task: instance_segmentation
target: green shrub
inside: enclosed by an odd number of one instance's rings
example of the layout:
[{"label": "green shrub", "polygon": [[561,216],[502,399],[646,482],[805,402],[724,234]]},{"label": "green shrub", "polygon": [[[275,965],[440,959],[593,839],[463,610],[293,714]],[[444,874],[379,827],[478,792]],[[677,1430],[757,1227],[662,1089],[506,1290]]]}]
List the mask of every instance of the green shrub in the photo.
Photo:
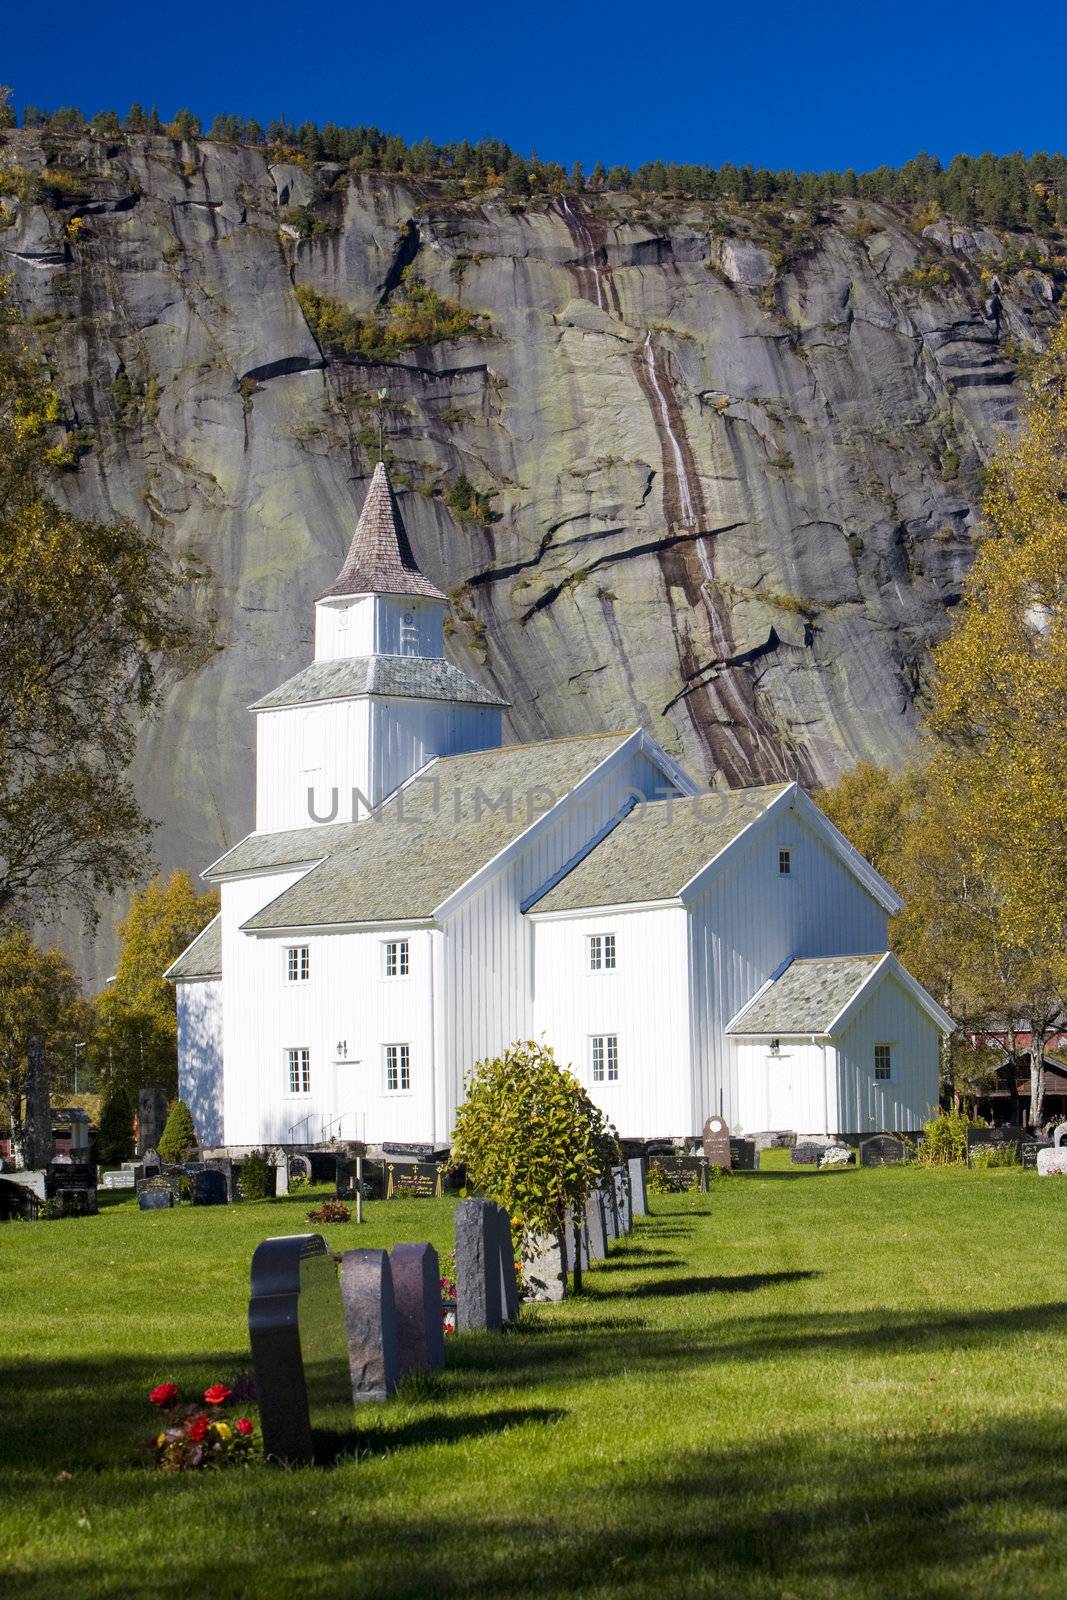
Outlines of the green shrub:
[{"label": "green shrub", "polygon": [[477,491],[465,474],[449,481],[444,493],[445,503],[457,521],[487,527],[491,521],[490,496],[486,493]]},{"label": "green shrub", "polygon": [[102,1166],[116,1166],[133,1154],[134,1146],[133,1124],[134,1114],[130,1100],[123,1090],[116,1087],[109,1091],[102,1107],[96,1141],[96,1160]]},{"label": "green shrub", "polygon": [[978,1146],[971,1151],[970,1164],[972,1168],[983,1169],[1019,1166],[1018,1148],[1015,1142],[1002,1147]]},{"label": "green shrub", "polygon": [[388,304],[362,315],[329,296],[303,285],[297,285],[296,295],[309,327],[323,349],[329,353],[377,359],[421,346],[464,337],[487,337],[490,331],[487,319],[427,286],[408,267],[403,274],[400,288]]},{"label": "green shrub", "polygon": [[274,1168],[263,1151],[258,1150],[250,1153],[244,1160],[240,1169],[239,1188],[244,1199],[250,1201],[271,1198],[274,1194]]},{"label": "green shrub", "polygon": [[646,1193],[653,1196],[669,1195],[672,1191],[670,1181],[667,1174],[662,1168],[653,1166],[648,1169],[646,1176]]},{"label": "green shrub", "polygon": [[171,1105],[166,1125],[159,1141],[158,1152],[162,1160],[175,1163],[183,1160],[186,1150],[197,1145],[196,1130],[189,1107],[179,1098]]},{"label": "green shrub", "polygon": [[942,1112],[924,1123],[924,1138],[919,1150],[919,1159],[924,1165],[935,1166],[964,1163],[966,1159],[968,1128],[973,1125],[968,1117],[961,1112]]}]

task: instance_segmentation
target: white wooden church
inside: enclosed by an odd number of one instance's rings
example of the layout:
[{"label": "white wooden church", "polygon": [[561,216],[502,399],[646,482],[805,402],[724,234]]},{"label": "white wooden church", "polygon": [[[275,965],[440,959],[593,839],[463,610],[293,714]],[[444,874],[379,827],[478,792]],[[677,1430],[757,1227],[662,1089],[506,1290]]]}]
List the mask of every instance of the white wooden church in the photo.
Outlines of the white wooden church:
[{"label": "white wooden church", "polygon": [[221,914],[168,970],[178,994],[180,1087],[204,1143],[235,1146],[310,1143],[333,1137],[447,1144],[470,1065],[519,1039],[544,1038],[578,1075],[624,1137],[691,1136],[718,1110],[734,1129],[845,1133],[916,1129],[937,1101],[940,1039],[953,1022],[887,951],[887,919],[902,907],[893,890],[794,783],[704,793],[644,730],[502,746],[502,701],[444,659],[445,597],[417,568],[384,464],[378,463],[340,576],[315,605],[315,661],[257,702],[256,828],[204,873],[221,888]]}]

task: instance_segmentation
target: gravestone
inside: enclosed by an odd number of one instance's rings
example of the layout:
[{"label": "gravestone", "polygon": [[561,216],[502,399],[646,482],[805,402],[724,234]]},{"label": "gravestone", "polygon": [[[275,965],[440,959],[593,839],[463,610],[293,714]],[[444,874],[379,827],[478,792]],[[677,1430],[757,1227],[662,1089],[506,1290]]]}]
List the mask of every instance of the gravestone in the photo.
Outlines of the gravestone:
[{"label": "gravestone", "polygon": [[238,1193],[236,1185],[234,1163],[230,1158],[210,1157],[204,1162],[207,1170],[217,1172],[222,1175],[225,1185],[227,1203],[233,1203]]},{"label": "gravestone", "polygon": [[285,1152],[279,1148],[270,1153],[270,1159],[274,1165],[275,1179],[275,1197],[281,1197],[287,1196],[289,1192],[289,1171],[288,1158]]},{"label": "gravestone", "polygon": [[586,1234],[589,1262],[603,1261],[607,1254],[607,1237],[604,1198],[600,1190],[594,1190],[589,1196],[586,1203]]},{"label": "gravestone", "polygon": [[791,1165],[818,1165],[822,1155],[830,1141],[822,1138],[822,1140],[808,1140],[798,1141],[791,1150]]},{"label": "gravestone", "polygon": [[859,1151],[859,1164],[864,1167],[875,1167],[901,1163],[907,1159],[907,1151],[902,1141],[890,1135],[878,1135],[862,1142]]},{"label": "gravestone", "polygon": [[754,1139],[738,1137],[731,1137],[730,1141],[731,1161],[731,1171],[754,1171],[759,1170],[759,1152]]},{"label": "gravestone", "polygon": [[1054,1148],[1060,1148],[1067,1136],[1067,1121],[1056,1126],[1053,1132]]},{"label": "gravestone", "polygon": [[175,1202],[173,1192],[168,1182],[160,1177],[144,1180],[140,1187],[137,1198],[140,1211],[148,1211],[173,1208]]},{"label": "gravestone", "polygon": [[347,1250],[341,1258],[341,1286],[345,1315],[352,1394],[355,1403],[386,1400],[395,1392],[399,1378],[398,1328],[389,1255],[382,1249]]},{"label": "gravestone", "polygon": [[530,1240],[524,1248],[523,1259],[523,1278],[528,1298],[534,1301],[553,1303],[562,1301],[566,1293],[568,1263],[565,1245],[561,1238],[550,1234],[540,1234]]},{"label": "gravestone", "polygon": [[504,1208],[496,1206],[494,1210],[501,1279],[501,1304],[504,1321],[511,1323],[518,1319],[520,1307],[515,1261],[515,1249],[509,1216]]},{"label": "gravestone", "polygon": [[706,1163],[703,1157],[655,1155],[649,1158],[649,1168],[663,1172],[670,1193],[681,1193],[703,1191],[706,1187]]},{"label": "gravestone", "polygon": [[1018,1154],[1018,1148],[1028,1136],[1027,1131],[1019,1126],[1003,1125],[994,1128],[978,1127],[968,1127],[967,1132],[967,1164],[971,1164],[972,1152],[977,1149],[1002,1150],[1014,1147]]},{"label": "gravestone", "polygon": [[457,1310],[457,1331],[500,1331],[504,1318],[499,1219],[493,1214],[499,1209],[488,1201],[472,1198],[459,1202],[455,1211]]},{"label": "gravestone", "polygon": [[1056,1147],[1050,1139],[1042,1138],[1035,1138],[1022,1141],[1019,1148],[1020,1161],[1023,1168],[1028,1171],[1038,1171],[1039,1155],[1040,1150],[1054,1150]]},{"label": "gravestone", "polygon": [[294,1153],[287,1156],[287,1192],[290,1185],[296,1180],[302,1179],[306,1183],[311,1182],[312,1172],[312,1165],[306,1154]]},{"label": "gravestone", "polygon": [[853,1165],[855,1157],[852,1148],[842,1143],[833,1143],[824,1149],[819,1160],[819,1169],[838,1169]]},{"label": "gravestone", "polygon": [[25,1105],[22,1144],[22,1166],[33,1171],[47,1166],[52,1160],[54,1148],[49,1092],[49,1081],[44,1042],[39,1036],[29,1041],[25,1082]]},{"label": "gravestone", "polygon": [[429,1243],[397,1244],[390,1253],[397,1331],[398,1372],[401,1377],[409,1373],[437,1370],[444,1365],[444,1340],[439,1260],[436,1250]]},{"label": "gravestone", "polygon": [[1038,1150],[1036,1161],[1038,1175],[1054,1175],[1067,1176],[1067,1147],[1051,1147]]},{"label": "gravestone", "polygon": [[101,1187],[107,1190],[133,1190],[136,1182],[134,1172],[129,1170],[120,1169],[105,1171],[101,1176]]},{"label": "gravestone", "polygon": [[789,1130],[771,1130],[754,1133],[753,1138],[758,1150],[787,1148],[792,1149],[797,1141],[797,1135],[795,1131]]},{"label": "gravestone", "polygon": [[620,1223],[613,1179],[600,1186],[604,1207],[606,1242],[609,1247],[618,1239],[620,1232]]},{"label": "gravestone", "polygon": [[420,1162],[392,1162],[387,1164],[387,1175],[386,1198],[430,1198],[440,1196],[443,1192],[443,1164]]},{"label": "gravestone", "polygon": [[645,1163],[641,1156],[627,1158],[627,1166],[629,1174],[632,1210],[633,1217],[641,1217],[648,1215],[647,1195],[645,1175]]},{"label": "gravestone", "polygon": [[589,1264],[588,1244],[585,1228],[579,1228],[576,1232],[574,1224],[574,1214],[572,1210],[568,1210],[565,1215],[565,1229],[564,1240],[566,1256],[569,1268],[573,1272],[578,1264],[583,1272]]},{"label": "gravestone", "polygon": [[632,1230],[628,1176],[625,1166],[616,1166],[611,1169],[617,1211],[619,1217],[620,1233],[627,1236]]},{"label": "gravestone", "polygon": [[351,1426],[351,1381],[346,1343],[344,1309],[335,1264],[321,1235],[311,1234],[268,1239],[257,1247],[251,1263],[251,1293],[248,1322],[264,1453],[280,1461],[330,1460]]},{"label": "gravestone", "polygon": [[160,1174],[162,1167],[162,1161],[154,1147],[144,1152],[141,1163],[143,1175],[146,1178]]},{"label": "gravestone", "polygon": [[148,1085],[138,1091],[137,1112],[137,1155],[144,1157],[149,1152],[155,1153],[166,1124],[168,1113],[168,1102],[166,1092],[159,1086]]},{"label": "gravestone", "polygon": [[146,1191],[153,1192],[160,1192],[165,1189],[171,1195],[171,1204],[178,1205],[181,1198],[181,1178],[173,1173],[149,1170],[143,1179],[137,1180],[135,1186],[138,1197]]},{"label": "gravestone", "polygon": [[224,1173],[214,1170],[205,1169],[191,1174],[191,1201],[194,1206],[226,1205],[228,1199],[226,1179]]},{"label": "gravestone", "polygon": [[731,1144],[728,1126],[721,1116],[713,1115],[708,1117],[704,1125],[702,1141],[703,1154],[709,1165],[717,1167],[727,1171],[731,1170]]},{"label": "gravestone", "polygon": [[314,1184],[325,1183],[336,1184],[338,1180],[339,1158],[335,1152],[310,1150],[303,1158],[308,1164],[310,1180]]}]

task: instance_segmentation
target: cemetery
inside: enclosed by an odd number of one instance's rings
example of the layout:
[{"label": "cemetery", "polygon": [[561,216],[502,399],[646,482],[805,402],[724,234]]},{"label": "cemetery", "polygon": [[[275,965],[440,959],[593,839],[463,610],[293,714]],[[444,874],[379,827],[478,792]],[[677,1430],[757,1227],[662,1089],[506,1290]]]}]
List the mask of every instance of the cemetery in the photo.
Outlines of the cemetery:
[{"label": "cemetery", "polygon": [[[697,1181],[656,1193],[654,1155],[629,1157],[589,1199],[584,1228],[567,1227],[568,1294],[552,1302],[564,1263],[548,1248],[536,1264],[545,1297],[518,1304],[507,1215],[473,1195],[404,1192],[364,1202],[364,1220],[312,1227],[306,1213],[336,1194],[338,1183],[313,1182],[261,1201],[141,1209],[136,1190],[100,1188],[97,1214],[2,1229],[4,1380],[19,1393],[0,1444],[3,1566],[27,1600],[62,1594],[292,1594],[456,1595],[614,1593],[925,1595],[990,1593],[1036,1593],[1063,1558],[1057,1471],[1062,1449],[1053,1388],[1031,1400],[1017,1382],[1036,1339],[1053,1371],[1067,1350],[1061,1278],[1052,1251],[1028,1262],[978,1246],[1010,1227],[1053,1235],[1065,1192],[1023,1166],[924,1168],[881,1147],[842,1169],[793,1162],[794,1149],[763,1142],[758,1161],[712,1179],[707,1156],[674,1155]],[[216,1439],[225,1471],[158,1472],[138,1445],[180,1419],[187,1396],[210,1415],[199,1451]],[[442,1333],[440,1281],[454,1258],[457,1332]],[[1019,1538],[1017,1554],[995,1554],[984,1534],[992,1518]],[[180,1392],[160,1416],[147,1396],[169,1383]],[[582,1251],[582,1292],[573,1293],[573,1255]],[[1026,1557],[1027,1541],[1041,1541],[1041,1572]],[[709,1130],[708,1153],[725,1162],[720,1134]],[[199,1402],[204,1391],[233,1396],[213,1407]]]}]

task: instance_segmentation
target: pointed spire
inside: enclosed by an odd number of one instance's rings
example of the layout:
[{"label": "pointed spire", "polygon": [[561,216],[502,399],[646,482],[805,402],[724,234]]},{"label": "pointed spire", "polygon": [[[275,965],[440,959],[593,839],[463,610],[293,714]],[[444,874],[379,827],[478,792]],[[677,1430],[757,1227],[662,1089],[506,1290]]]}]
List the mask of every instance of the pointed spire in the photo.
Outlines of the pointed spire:
[{"label": "pointed spire", "polygon": [[441,600],[446,599],[439,589],[418,570],[384,461],[379,459],[344,563],[335,582],[319,599],[368,593],[420,595]]}]

